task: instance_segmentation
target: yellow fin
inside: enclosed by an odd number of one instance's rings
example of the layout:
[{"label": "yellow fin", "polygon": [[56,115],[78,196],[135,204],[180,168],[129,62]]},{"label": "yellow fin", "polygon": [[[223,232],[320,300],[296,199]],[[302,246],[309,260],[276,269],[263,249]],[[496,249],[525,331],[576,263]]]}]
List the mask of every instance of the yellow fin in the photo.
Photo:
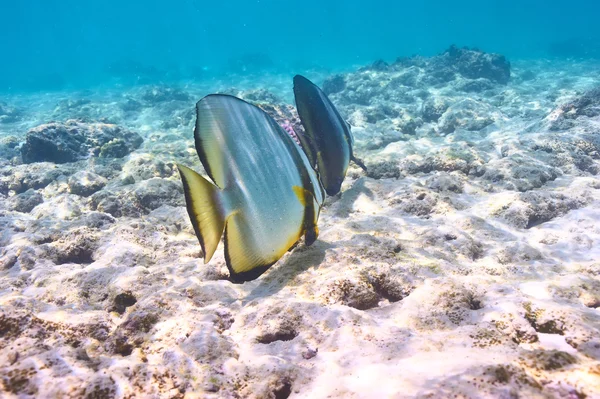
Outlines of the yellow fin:
[{"label": "yellow fin", "polygon": [[305,209],[304,218],[300,235],[305,234],[305,242],[308,247],[317,239],[319,232],[317,225],[318,214],[315,210],[315,202],[314,196],[311,192],[300,186],[293,186],[292,188],[299,201]]},{"label": "yellow fin", "polygon": [[219,188],[194,171],[182,165],[177,165],[182,179],[188,212],[191,221],[204,253],[204,262],[207,263],[212,257],[217,247],[223,232],[225,223],[220,196]]},{"label": "yellow fin", "polygon": [[300,238],[301,232],[291,237],[284,245],[279,248],[270,248],[269,243],[255,242],[249,233],[247,224],[241,212],[234,212],[226,219],[225,236],[225,256],[227,265],[230,272],[230,280],[235,283],[239,283],[252,280],[263,274],[266,270],[280,259]]},{"label": "yellow fin", "polygon": [[227,218],[225,230],[225,256],[230,275],[231,282],[238,283],[252,280],[258,277],[280,258],[283,254],[271,253],[273,254],[261,253],[262,248],[258,247],[250,235],[244,233],[244,215],[240,212],[235,212]]},{"label": "yellow fin", "polygon": [[297,186],[292,186],[292,188],[294,192],[301,204],[301,205],[305,207],[307,203],[306,191],[303,187]]}]

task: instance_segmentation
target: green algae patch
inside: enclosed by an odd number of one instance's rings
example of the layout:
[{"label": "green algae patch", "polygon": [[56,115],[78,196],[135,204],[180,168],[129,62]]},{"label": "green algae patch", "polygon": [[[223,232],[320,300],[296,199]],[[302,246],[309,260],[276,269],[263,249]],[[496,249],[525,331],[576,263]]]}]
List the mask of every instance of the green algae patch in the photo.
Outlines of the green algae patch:
[{"label": "green algae patch", "polygon": [[554,371],[562,369],[570,365],[577,363],[577,359],[572,355],[566,352],[557,350],[548,350],[538,349],[528,353],[522,360],[524,364],[533,369],[548,371]]},{"label": "green algae patch", "polygon": [[530,387],[538,390],[542,390],[542,385],[522,368],[508,364],[501,364],[487,367],[483,374],[491,378],[492,385],[500,384],[501,385],[506,385],[512,382],[519,387]]},{"label": "green algae patch", "polygon": [[545,313],[545,309],[538,309],[534,308],[531,302],[526,302],[522,304],[525,311],[525,317],[531,325],[538,333],[555,334],[564,335],[564,329],[562,323],[558,323],[557,320],[544,320],[543,317]]}]

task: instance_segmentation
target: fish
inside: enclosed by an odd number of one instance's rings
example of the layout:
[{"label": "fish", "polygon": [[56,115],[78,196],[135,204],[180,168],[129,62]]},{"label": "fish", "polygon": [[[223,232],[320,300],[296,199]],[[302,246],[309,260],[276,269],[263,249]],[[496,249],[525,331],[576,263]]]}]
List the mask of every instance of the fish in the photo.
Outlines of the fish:
[{"label": "fish", "polygon": [[183,185],[187,211],[204,255],[204,263],[208,263],[213,256],[223,235],[225,258],[232,282],[239,283],[256,279],[281,258],[303,236],[306,245],[310,245],[318,238],[317,222],[325,194],[317,175],[300,147],[276,121],[261,109],[236,97],[222,94],[211,94],[197,102],[194,135],[196,151],[210,181],[190,168],[183,165],[178,166]]},{"label": "fish", "polygon": [[297,110],[304,130],[304,134],[298,134],[298,138],[312,166],[318,171],[320,180],[329,196],[333,196],[339,193],[351,160],[366,171],[367,169],[363,161],[355,157],[353,153],[354,140],[350,126],[340,115],[336,108],[323,91],[319,87],[303,76],[297,74],[293,79],[293,88]]}]

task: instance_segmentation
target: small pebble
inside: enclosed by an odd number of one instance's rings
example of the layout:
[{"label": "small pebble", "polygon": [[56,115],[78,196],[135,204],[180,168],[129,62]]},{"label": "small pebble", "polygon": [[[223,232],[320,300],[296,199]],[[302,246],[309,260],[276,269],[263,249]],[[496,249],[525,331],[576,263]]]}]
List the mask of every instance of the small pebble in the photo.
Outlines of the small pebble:
[{"label": "small pebble", "polygon": [[302,353],[302,357],[307,360],[313,358],[317,355],[318,351],[318,348],[312,349],[313,348],[308,348]]},{"label": "small pebble", "polygon": [[16,351],[10,351],[7,355],[7,359],[9,364],[12,365],[17,362],[17,361],[19,358],[19,353]]}]

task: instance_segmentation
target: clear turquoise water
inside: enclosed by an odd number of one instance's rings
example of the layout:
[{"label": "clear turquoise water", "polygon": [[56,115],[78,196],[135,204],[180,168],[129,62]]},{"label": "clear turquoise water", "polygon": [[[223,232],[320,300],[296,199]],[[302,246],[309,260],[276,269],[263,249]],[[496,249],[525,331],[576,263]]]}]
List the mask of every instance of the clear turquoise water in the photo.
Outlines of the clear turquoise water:
[{"label": "clear turquoise water", "polygon": [[600,2],[591,0],[572,2],[553,0],[404,1],[316,0],[292,1],[270,0],[237,0],[213,2],[194,0],[167,1],[163,0],[133,1],[27,0],[15,1],[1,0],[0,5],[0,90],[12,92],[72,88],[89,88],[99,85],[148,83],[187,79],[200,80],[235,72],[240,74],[263,73],[267,70],[302,72],[310,68],[335,70],[368,63],[379,58],[388,59],[415,54],[430,55],[440,52],[453,43],[462,46],[476,46],[486,51],[502,53],[509,58],[576,57],[600,57]]}]

